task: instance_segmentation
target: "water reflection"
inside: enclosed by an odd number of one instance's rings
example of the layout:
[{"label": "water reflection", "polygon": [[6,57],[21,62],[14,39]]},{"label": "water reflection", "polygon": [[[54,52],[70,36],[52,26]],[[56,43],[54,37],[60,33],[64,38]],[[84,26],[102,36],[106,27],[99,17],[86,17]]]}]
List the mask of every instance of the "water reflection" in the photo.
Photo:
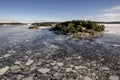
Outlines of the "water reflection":
[{"label": "water reflection", "polygon": [[105,30],[106,32],[105,33],[111,34],[120,35],[120,24],[103,24],[106,26]]}]

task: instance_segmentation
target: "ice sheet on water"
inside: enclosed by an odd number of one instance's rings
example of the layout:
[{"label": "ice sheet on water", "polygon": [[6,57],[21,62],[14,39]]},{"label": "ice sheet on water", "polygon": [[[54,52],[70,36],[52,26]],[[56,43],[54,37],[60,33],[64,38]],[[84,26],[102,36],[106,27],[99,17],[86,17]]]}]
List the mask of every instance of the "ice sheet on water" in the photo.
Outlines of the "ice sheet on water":
[{"label": "ice sheet on water", "polygon": [[120,35],[120,24],[103,24],[107,27],[105,29],[106,32],[105,33],[109,34],[113,34]]}]

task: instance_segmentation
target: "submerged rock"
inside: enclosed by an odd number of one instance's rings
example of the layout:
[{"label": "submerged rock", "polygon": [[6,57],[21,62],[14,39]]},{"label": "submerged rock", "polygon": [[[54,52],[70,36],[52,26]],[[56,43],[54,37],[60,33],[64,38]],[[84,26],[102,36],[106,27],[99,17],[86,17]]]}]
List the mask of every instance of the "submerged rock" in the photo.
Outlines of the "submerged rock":
[{"label": "submerged rock", "polygon": [[91,73],[94,78],[96,75],[95,73]]},{"label": "submerged rock", "polygon": [[75,69],[87,69],[87,67],[85,66],[75,66]]},{"label": "submerged rock", "polygon": [[109,79],[112,80],[120,80],[119,76],[110,76]]},{"label": "submerged rock", "polygon": [[36,71],[43,73],[44,74],[50,71],[50,69],[46,68],[41,68]]},{"label": "submerged rock", "polygon": [[30,77],[29,78],[25,78],[22,80],[34,80]]},{"label": "submerged rock", "polygon": [[17,76],[17,80],[22,80],[24,77],[24,75],[21,75],[21,74]]},{"label": "submerged rock", "polygon": [[55,73],[54,76],[54,78],[59,80],[60,79],[64,76],[63,75],[62,73]]},{"label": "submerged rock", "polygon": [[61,62],[55,63],[59,66],[62,67],[64,64]]},{"label": "submerged rock", "polygon": [[28,66],[31,65],[34,61],[35,60],[30,60],[24,65]]},{"label": "submerged rock", "polygon": [[51,45],[51,48],[58,49],[59,49],[59,47],[55,45]]},{"label": "submerged rock", "polygon": [[57,71],[59,68],[58,66],[54,66],[53,69]]},{"label": "submerged rock", "polygon": [[86,77],[85,75],[84,80],[91,80],[93,79],[87,76]]},{"label": "submerged rock", "polygon": [[21,68],[19,66],[15,65],[16,66],[12,66],[10,69],[12,73],[17,73],[21,72]]},{"label": "submerged rock", "polygon": [[10,57],[12,55],[8,54],[6,54],[5,53],[4,58]]},{"label": "submerged rock", "polygon": [[6,52],[10,53],[8,54],[15,53],[17,52],[13,50],[10,50]]},{"label": "submerged rock", "polygon": [[101,70],[107,71],[111,70],[107,67],[101,67]]},{"label": "submerged rock", "polygon": [[53,65],[51,66],[53,66],[57,63],[54,62],[49,64]]},{"label": "submerged rock", "polygon": [[0,75],[4,75],[9,69],[9,67],[7,66],[1,69],[0,70]]},{"label": "submerged rock", "polygon": [[15,61],[15,64],[20,65],[21,63],[21,61]]},{"label": "submerged rock", "polygon": [[34,71],[36,68],[37,70],[37,68],[36,64],[34,64],[30,66],[30,71]]},{"label": "submerged rock", "polygon": [[72,68],[68,68],[67,67],[66,72],[72,72],[73,71]]}]

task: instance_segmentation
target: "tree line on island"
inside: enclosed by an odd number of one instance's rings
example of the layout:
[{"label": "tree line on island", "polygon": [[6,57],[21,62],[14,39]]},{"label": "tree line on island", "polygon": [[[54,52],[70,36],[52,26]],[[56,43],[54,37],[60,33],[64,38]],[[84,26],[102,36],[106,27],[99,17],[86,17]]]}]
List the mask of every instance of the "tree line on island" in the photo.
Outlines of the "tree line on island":
[{"label": "tree line on island", "polygon": [[32,23],[32,25],[37,26],[52,26],[52,24],[55,24],[59,22],[43,22],[41,23]]},{"label": "tree line on island", "polygon": [[44,22],[40,23],[32,23],[32,26],[29,27],[29,29],[39,29],[39,27],[48,26],[53,26],[53,24],[57,24],[59,22]]},{"label": "tree line on island", "polygon": [[120,22],[118,21],[108,22],[104,22],[100,21],[95,23],[104,24],[120,24]]},{"label": "tree line on island", "polygon": [[104,31],[105,27],[104,25],[98,24],[96,22],[92,21],[79,20],[75,20],[73,21],[69,21],[56,24],[51,30],[56,31],[61,31],[65,33],[71,33],[84,32],[100,32]]},{"label": "tree line on island", "polygon": [[26,25],[26,23],[22,23],[17,22],[13,23],[0,23],[0,25]]}]

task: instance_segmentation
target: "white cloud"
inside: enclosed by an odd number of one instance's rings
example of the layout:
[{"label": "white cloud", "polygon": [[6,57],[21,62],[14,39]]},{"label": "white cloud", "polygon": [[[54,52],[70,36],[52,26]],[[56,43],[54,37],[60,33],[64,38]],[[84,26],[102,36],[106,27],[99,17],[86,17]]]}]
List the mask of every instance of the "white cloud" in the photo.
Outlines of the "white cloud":
[{"label": "white cloud", "polygon": [[112,10],[113,11],[119,10],[120,12],[120,5],[119,5],[112,7],[111,11]]},{"label": "white cloud", "polygon": [[120,5],[117,5],[110,8],[106,9],[103,10],[106,12],[120,12]]},{"label": "white cloud", "polygon": [[104,9],[102,14],[101,14],[96,17],[98,20],[105,21],[120,21],[120,5],[115,5],[117,6],[114,6],[110,8]]},{"label": "white cloud", "polygon": [[111,18],[117,17],[120,17],[120,13],[106,13],[101,16]]}]

